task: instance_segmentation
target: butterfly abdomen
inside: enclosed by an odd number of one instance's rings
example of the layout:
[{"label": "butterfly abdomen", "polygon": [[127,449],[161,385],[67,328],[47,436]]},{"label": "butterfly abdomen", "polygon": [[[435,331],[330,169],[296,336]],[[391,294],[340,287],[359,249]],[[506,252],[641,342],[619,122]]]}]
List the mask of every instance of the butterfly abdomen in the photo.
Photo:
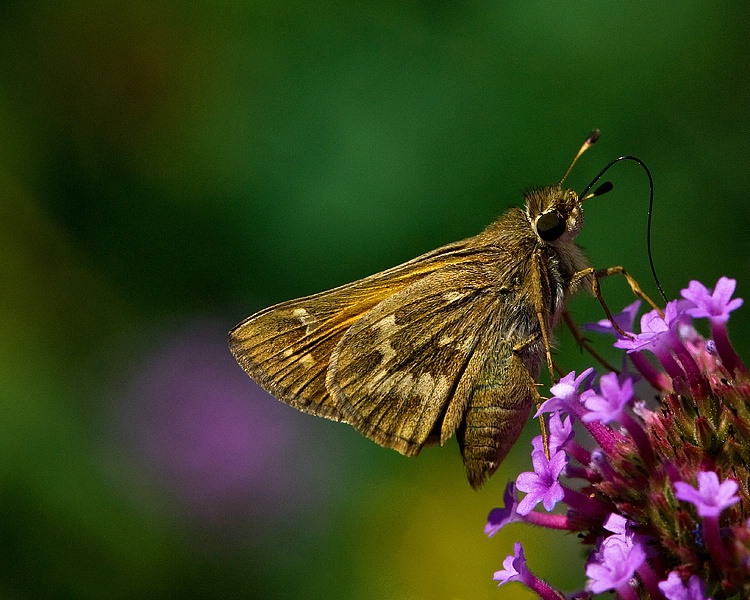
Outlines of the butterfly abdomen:
[{"label": "butterfly abdomen", "polygon": [[538,374],[541,357],[526,353],[526,360],[522,360],[522,355],[514,351],[509,341],[502,341],[484,367],[473,388],[465,414],[457,433],[467,477],[473,488],[479,487],[494,473],[520,435],[527,421],[533,404],[532,393],[534,382]]}]

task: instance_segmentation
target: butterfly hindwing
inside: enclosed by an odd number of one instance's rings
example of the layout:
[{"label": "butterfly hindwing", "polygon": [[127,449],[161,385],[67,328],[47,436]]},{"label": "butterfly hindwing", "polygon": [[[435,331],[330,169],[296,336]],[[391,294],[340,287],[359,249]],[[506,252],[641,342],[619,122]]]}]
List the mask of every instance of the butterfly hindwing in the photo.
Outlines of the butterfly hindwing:
[{"label": "butterfly hindwing", "polygon": [[[345,420],[374,441],[408,455],[415,455],[433,434],[442,442],[452,435],[459,423],[473,390],[473,381],[481,371],[485,356],[475,356],[475,350],[489,336],[495,336],[493,330],[497,325],[497,312],[503,300],[497,292],[498,282],[489,275],[494,271],[489,265],[497,265],[496,252],[486,250],[476,255],[471,263],[441,269],[384,300],[353,325],[340,340],[332,356],[327,379],[327,386]],[[441,422],[448,412],[452,416],[448,423]]]}]

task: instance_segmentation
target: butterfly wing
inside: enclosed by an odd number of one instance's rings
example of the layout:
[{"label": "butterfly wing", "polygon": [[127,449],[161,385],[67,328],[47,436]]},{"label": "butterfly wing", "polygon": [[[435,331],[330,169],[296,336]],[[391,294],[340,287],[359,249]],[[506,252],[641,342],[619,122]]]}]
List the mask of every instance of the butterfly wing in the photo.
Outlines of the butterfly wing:
[{"label": "butterfly wing", "polygon": [[470,485],[478,487],[496,470],[528,418],[535,378],[544,352],[538,320],[530,299],[528,261],[519,261],[505,248],[472,245],[470,240],[438,249],[393,269],[326,292],[276,305],[251,316],[230,332],[230,348],[241,366],[264,388],[283,401],[303,411],[351,424],[370,439],[407,455],[415,455],[432,440],[444,442],[457,432]]},{"label": "butterfly wing", "polygon": [[407,455],[416,455],[432,436],[443,442],[451,436],[461,421],[488,356],[501,336],[503,324],[498,317],[502,304],[510,299],[498,292],[500,286],[495,276],[500,252],[494,249],[483,249],[474,255],[471,262],[439,269],[382,301],[347,330],[333,353],[327,376],[327,387],[344,420],[378,443]]},{"label": "butterfly wing", "polygon": [[471,262],[438,270],[379,303],[344,334],[334,351],[327,374],[327,388],[348,423],[375,442],[413,457],[432,440],[444,443],[456,432],[469,483],[477,489],[497,469],[526,424],[534,401],[536,380],[545,351],[540,322],[532,298],[535,279],[524,266],[529,261],[517,261],[512,269],[507,250],[485,248],[475,253]]},{"label": "butterfly wing", "polygon": [[251,316],[235,327],[229,334],[229,346],[237,361],[248,374],[265,389],[279,399],[303,411],[336,420],[346,420],[341,408],[326,388],[326,374],[331,356],[346,332],[378,304],[434,272],[455,265],[471,262],[476,253],[470,239],[447,245],[393,268],[366,278],[325,292],[275,305]]}]

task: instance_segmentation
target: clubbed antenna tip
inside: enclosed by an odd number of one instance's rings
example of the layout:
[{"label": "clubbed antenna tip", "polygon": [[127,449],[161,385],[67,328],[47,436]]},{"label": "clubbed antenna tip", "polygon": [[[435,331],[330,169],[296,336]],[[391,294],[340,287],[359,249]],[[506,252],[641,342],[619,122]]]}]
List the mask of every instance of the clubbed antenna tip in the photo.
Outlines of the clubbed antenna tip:
[{"label": "clubbed antenna tip", "polygon": [[588,200],[605,194],[609,192],[613,189],[613,185],[611,181],[607,181],[602,184],[594,191],[581,198],[581,201]]},{"label": "clubbed antenna tip", "polygon": [[601,130],[597,129],[593,129],[591,133],[589,135],[585,143],[585,145],[592,145],[597,142],[601,134]]},{"label": "clubbed antenna tip", "polygon": [[589,135],[586,139],[574,158],[564,175],[560,182],[560,186],[564,182],[570,172],[578,159],[581,155],[599,139],[601,132],[599,129],[594,129]]}]

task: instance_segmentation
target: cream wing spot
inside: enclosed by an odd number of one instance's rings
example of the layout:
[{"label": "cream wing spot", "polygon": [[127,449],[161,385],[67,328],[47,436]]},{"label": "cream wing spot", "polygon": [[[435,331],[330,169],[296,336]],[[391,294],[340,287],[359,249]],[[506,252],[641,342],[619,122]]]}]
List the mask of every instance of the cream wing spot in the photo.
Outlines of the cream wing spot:
[{"label": "cream wing spot", "polygon": [[401,328],[395,321],[395,314],[391,313],[378,321],[371,326],[372,330],[380,333],[381,337],[385,337],[397,331]]},{"label": "cream wing spot", "polygon": [[438,346],[441,347],[451,344],[455,339],[455,336],[449,335],[444,335],[439,338],[438,342]]},{"label": "cream wing spot", "polygon": [[389,339],[385,339],[378,345],[377,350],[381,355],[381,364],[387,362],[391,361],[398,354],[391,345]]},{"label": "cream wing spot", "polygon": [[397,352],[393,347],[391,343],[391,339],[401,327],[395,323],[395,314],[389,314],[372,325],[371,330],[376,334],[376,339],[380,342],[375,349],[381,354],[381,364],[389,362],[397,356]]},{"label": "cream wing spot", "polygon": [[446,292],[442,294],[443,301],[450,303],[457,301],[465,297],[464,293],[453,291],[449,291],[451,292]]},{"label": "cream wing spot", "polygon": [[310,314],[306,309],[302,308],[297,308],[292,311],[292,316],[300,321],[302,325],[306,327],[306,334],[309,334],[317,328],[318,324],[318,320]]},{"label": "cream wing spot", "polygon": [[414,390],[418,396],[424,399],[428,399],[432,394],[435,387],[435,381],[433,377],[430,373],[423,373],[418,377],[414,386]]},{"label": "cream wing spot", "polygon": [[367,385],[366,391],[369,395],[380,389],[393,389],[402,392],[411,388],[413,379],[412,375],[403,371],[388,372],[386,369],[371,378]]},{"label": "cream wing spot", "polygon": [[301,356],[298,360],[305,368],[309,368],[313,367],[317,362],[309,352]]},{"label": "cream wing spot", "polygon": [[417,396],[424,400],[428,400],[432,397],[444,397],[448,394],[450,387],[448,378],[441,374],[436,380],[431,373],[421,373],[412,387]]},{"label": "cream wing spot", "polygon": [[449,378],[442,374],[438,379],[435,385],[435,390],[434,394],[439,397],[446,397],[449,393],[451,388],[451,384]]}]

